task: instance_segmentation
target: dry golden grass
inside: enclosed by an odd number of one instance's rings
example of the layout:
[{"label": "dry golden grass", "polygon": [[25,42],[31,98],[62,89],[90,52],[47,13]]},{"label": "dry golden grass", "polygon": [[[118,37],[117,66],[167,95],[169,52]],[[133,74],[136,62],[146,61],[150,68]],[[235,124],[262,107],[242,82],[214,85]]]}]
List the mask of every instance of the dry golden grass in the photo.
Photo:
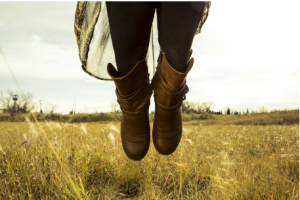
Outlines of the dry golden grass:
[{"label": "dry golden grass", "polygon": [[[238,126],[230,125],[203,125],[199,122],[194,121],[184,123],[183,137],[179,146],[175,153],[169,156],[163,156],[158,154],[152,144],[147,156],[139,162],[129,160],[124,153],[120,142],[119,123],[98,124],[94,123],[80,124],[56,123],[52,122],[42,123],[40,128],[37,123],[0,123],[0,199],[77,199],[74,189],[80,194],[82,199],[115,199],[120,198],[143,199],[299,199],[299,125],[282,126],[278,125],[256,126],[242,125]],[[60,159],[63,167],[58,162],[42,133],[41,128],[45,131]],[[63,172],[62,167],[66,169],[75,184],[75,188],[73,188]]]}]

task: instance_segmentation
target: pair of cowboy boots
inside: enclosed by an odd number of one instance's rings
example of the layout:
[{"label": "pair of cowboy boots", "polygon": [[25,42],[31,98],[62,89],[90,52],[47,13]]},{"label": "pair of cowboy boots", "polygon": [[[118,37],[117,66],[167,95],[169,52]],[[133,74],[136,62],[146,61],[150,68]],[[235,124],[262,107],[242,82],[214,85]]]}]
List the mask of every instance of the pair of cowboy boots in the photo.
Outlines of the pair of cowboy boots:
[{"label": "pair of cowboy boots", "polygon": [[161,52],[156,72],[150,85],[149,80],[148,68],[144,60],[138,61],[131,71],[124,76],[120,77],[114,67],[109,62],[107,69],[116,86],[116,95],[122,111],[121,126],[121,132],[122,144],[124,151],[129,158],[133,160],[141,160],[147,154],[150,144],[149,108],[150,104],[150,98],[154,90],[155,106],[155,112],[152,135],[155,148],[160,154],[169,155],[175,151],[180,142],[182,134],[182,110],[181,106],[186,94],[188,90],[186,83],[186,77],[193,65],[193,57],[188,63],[185,73],[177,72],[167,61],[165,53]]}]

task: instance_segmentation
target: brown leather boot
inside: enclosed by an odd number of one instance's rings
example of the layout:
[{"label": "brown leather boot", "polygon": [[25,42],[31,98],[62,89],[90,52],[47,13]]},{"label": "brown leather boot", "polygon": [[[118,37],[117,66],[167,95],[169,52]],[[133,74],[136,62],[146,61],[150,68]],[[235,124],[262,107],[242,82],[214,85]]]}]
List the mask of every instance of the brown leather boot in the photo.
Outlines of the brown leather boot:
[{"label": "brown leather boot", "polygon": [[158,66],[155,74],[152,80],[151,84],[154,91],[155,107],[155,113],[153,127],[153,142],[156,149],[159,153],[164,155],[168,155],[174,152],[179,144],[181,139],[182,133],[182,102],[185,98],[185,95],[188,91],[188,87],[186,84],[186,77],[188,73],[191,69],[193,65],[194,60],[192,58],[187,65],[187,70],[183,73],[179,72],[172,68],[172,66],[167,62],[166,56],[164,52],[162,52],[162,56],[160,56]]},{"label": "brown leather boot", "polygon": [[107,71],[113,80],[116,86],[116,94],[122,111],[121,126],[121,132],[122,144],[124,151],[129,158],[133,160],[141,160],[147,153],[149,148],[150,142],[149,112],[150,98],[152,94],[152,89],[149,83],[149,76],[147,66],[144,60],[140,60],[133,68],[129,73],[122,77],[119,77],[118,73],[113,66],[109,63],[107,67]]}]

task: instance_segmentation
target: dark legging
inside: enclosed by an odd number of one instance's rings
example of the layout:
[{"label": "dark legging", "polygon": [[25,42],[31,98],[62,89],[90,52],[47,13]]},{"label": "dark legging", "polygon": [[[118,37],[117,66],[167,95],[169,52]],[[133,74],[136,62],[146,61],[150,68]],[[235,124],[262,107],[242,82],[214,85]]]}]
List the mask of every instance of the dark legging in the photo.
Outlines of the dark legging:
[{"label": "dark legging", "polygon": [[127,74],[134,66],[138,61],[144,59],[147,53],[149,43],[151,27],[155,11],[157,8],[158,32],[158,39],[160,46],[165,53],[169,62],[174,69],[181,72],[184,72],[186,68],[186,64],[189,58],[190,51],[194,36],[199,22],[203,14],[204,6],[204,2],[106,2],[112,41],[115,54],[118,71],[121,76]]}]

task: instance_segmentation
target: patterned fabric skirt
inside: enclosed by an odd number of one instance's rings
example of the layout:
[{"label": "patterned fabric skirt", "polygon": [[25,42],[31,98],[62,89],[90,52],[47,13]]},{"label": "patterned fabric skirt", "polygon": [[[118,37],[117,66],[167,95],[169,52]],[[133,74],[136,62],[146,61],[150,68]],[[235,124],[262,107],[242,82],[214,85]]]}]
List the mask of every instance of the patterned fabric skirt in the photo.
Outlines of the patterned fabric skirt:
[{"label": "patterned fabric skirt", "polygon": [[[90,75],[98,79],[105,80],[111,80],[111,79],[107,72],[107,64],[112,62],[112,65],[116,66],[115,56],[111,37],[107,12],[106,6],[105,2],[89,2],[78,2],[75,15],[75,21],[74,25],[75,35],[79,51],[79,55],[83,70]],[[159,56],[160,48],[158,41],[157,16],[155,13],[152,25],[149,45],[146,60],[151,80],[155,72],[156,62]],[[202,17],[199,22],[197,30],[195,34],[199,34],[203,25],[207,18],[209,13],[211,2],[205,2],[205,9]]]}]

